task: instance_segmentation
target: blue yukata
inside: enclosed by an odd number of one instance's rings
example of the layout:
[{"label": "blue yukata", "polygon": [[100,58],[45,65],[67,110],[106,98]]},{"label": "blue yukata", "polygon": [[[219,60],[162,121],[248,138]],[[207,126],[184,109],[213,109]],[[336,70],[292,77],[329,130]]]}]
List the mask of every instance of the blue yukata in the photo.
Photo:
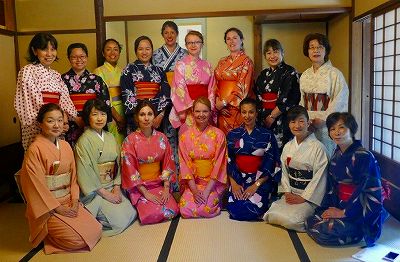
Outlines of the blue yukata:
[{"label": "blue yukata", "polygon": [[259,220],[268,209],[270,201],[276,196],[277,189],[277,185],[281,178],[279,156],[279,152],[276,139],[273,133],[267,129],[257,126],[253,130],[249,135],[248,131],[242,126],[229,132],[227,136],[228,154],[228,175],[239,185],[245,190],[256,182],[257,179],[267,177],[267,180],[261,184],[253,196],[246,200],[239,200],[235,198],[232,192],[232,187],[229,188],[227,209],[231,219],[247,221],[255,220]]},{"label": "blue yukata", "polygon": [[[381,175],[379,166],[372,153],[363,148],[360,142],[356,140],[343,154],[338,146],[331,159],[328,176],[327,192],[321,204],[321,207],[317,208],[315,214],[307,219],[306,224],[307,233],[318,243],[322,245],[333,246],[354,244],[364,239],[367,246],[372,246],[376,240],[380,237],[383,222],[387,217],[387,213],[383,206],[383,191],[381,183]],[[330,207],[335,207],[345,211],[345,218],[325,219],[321,218],[322,213]]]}]

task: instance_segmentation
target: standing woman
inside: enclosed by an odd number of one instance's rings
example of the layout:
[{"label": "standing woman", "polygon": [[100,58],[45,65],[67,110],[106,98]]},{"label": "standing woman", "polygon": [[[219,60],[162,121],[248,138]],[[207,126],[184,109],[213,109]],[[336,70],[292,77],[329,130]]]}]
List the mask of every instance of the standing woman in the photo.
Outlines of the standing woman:
[{"label": "standing woman", "polygon": [[312,33],[305,37],[303,45],[303,54],[311,60],[313,66],[302,73],[300,80],[300,84],[301,96],[300,105],[304,106],[308,111],[311,122],[310,128],[315,134],[316,138],[326,146],[328,154],[331,155],[335,148],[335,144],[329,137],[325,122],[328,115],[334,112],[348,112],[348,104],[349,90],[343,75],[337,68],[333,67],[329,59],[331,47],[326,36],[318,33]]},{"label": "standing woman", "polygon": [[146,36],[140,36],[135,40],[134,47],[137,60],[127,65],[122,74],[120,80],[122,93],[122,97],[125,108],[125,113],[128,125],[128,134],[135,131],[137,126],[134,120],[134,113],[139,101],[147,99],[151,102],[156,109],[155,119],[153,121],[153,127],[156,129],[165,129],[168,124],[168,117],[164,117],[169,110],[171,106],[170,91],[170,87],[167,81],[164,71],[159,67],[152,65],[151,61],[153,50],[153,45],[151,39]]},{"label": "standing woman", "polygon": [[[53,103],[59,104],[63,110],[67,112],[71,118],[75,120],[77,113],[73,104],[69,96],[69,92],[60,75],[58,72],[50,68],[51,64],[57,59],[57,40],[49,33],[37,33],[30,42],[28,49],[28,61],[32,63],[25,66],[19,71],[18,75],[16,91],[14,103],[14,107],[19,117],[21,124],[22,145],[26,151],[36,135],[40,133],[40,129],[36,121],[36,117],[42,104]],[[83,125],[80,121],[79,125]]]},{"label": "standing woman", "polygon": [[298,74],[294,68],[284,62],[284,51],[280,42],[275,39],[270,39],[265,42],[263,53],[269,67],[263,70],[258,77],[255,83],[254,90],[257,101],[262,107],[258,115],[259,122],[267,128],[273,131],[277,140],[280,151],[282,151],[283,147],[293,136],[288,126],[287,119],[287,112],[290,108],[299,103],[300,99],[299,78]]},{"label": "standing woman", "polygon": [[218,117],[217,126],[226,134],[231,130],[238,127],[242,124],[243,120],[240,113],[239,104],[242,100],[251,94],[252,90],[254,65],[251,59],[245,54],[243,46],[243,34],[238,28],[229,28],[225,33],[224,40],[230,53],[229,56],[221,58],[215,70],[215,77],[217,82],[216,103],[216,108],[218,111]]},{"label": "standing woman", "polygon": [[180,133],[183,133],[188,127],[193,126],[193,118],[192,114],[193,110],[193,102],[200,97],[205,97],[209,99],[211,103],[211,112],[214,113],[215,103],[215,81],[213,71],[210,63],[207,61],[200,58],[201,50],[204,44],[204,39],[202,34],[197,31],[189,31],[185,38],[186,47],[188,50],[189,54],[179,61],[176,64],[172,86],[171,98],[173,105],[169,118],[172,125],[175,129],[181,127]]},{"label": "standing woman", "polygon": [[108,129],[114,136],[118,144],[121,146],[124,139],[126,135],[126,121],[124,113],[124,107],[122,103],[120,83],[120,78],[122,73],[122,69],[118,66],[118,62],[122,48],[122,47],[118,41],[114,39],[107,39],[104,43],[102,49],[102,53],[105,60],[104,64],[93,71],[93,73],[101,77],[107,85],[112,105],[111,112],[112,110],[112,117],[113,121],[108,124]]},{"label": "standing woman", "polygon": [[[62,78],[67,86],[72,100],[78,113],[78,117],[82,117],[83,106],[87,100],[98,98],[102,100],[110,107],[110,100],[107,86],[101,77],[91,73],[86,69],[88,56],[88,48],[82,43],[73,43],[67,47],[67,55],[71,65],[71,69],[62,75]],[[66,134],[66,141],[69,142],[72,147],[74,147],[77,140],[84,130],[73,122],[69,122],[70,129]]]}]

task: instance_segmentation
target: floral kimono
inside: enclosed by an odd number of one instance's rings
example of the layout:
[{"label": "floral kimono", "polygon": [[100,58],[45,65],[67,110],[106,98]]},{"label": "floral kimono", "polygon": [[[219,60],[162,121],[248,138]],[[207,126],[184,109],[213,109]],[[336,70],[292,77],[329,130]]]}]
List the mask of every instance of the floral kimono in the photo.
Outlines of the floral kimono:
[{"label": "floral kimono", "polygon": [[164,45],[153,52],[152,61],[153,64],[160,67],[166,72],[168,81],[170,85],[172,85],[173,73],[175,66],[177,61],[179,61],[187,54],[187,50],[181,47],[177,44],[175,50],[171,53],[168,49],[166,45]]}]

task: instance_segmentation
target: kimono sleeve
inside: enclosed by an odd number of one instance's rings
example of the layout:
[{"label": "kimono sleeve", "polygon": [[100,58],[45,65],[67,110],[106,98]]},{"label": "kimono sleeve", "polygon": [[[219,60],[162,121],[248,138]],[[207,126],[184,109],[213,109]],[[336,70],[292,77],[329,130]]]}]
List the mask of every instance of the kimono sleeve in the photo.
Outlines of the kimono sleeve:
[{"label": "kimono sleeve", "polygon": [[278,98],[277,99],[276,105],[279,109],[281,112],[285,112],[289,109],[295,105],[298,105],[300,98],[300,92],[297,72],[294,70],[288,70],[284,76],[284,78],[279,89],[280,90],[280,94]]},{"label": "kimono sleeve", "polygon": [[142,183],[139,172],[139,164],[135,148],[134,143],[130,137],[128,136],[124,141],[122,145],[121,154],[121,166],[122,184],[122,188],[127,189],[125,190],[130,190],[134,188],[138,185]]},{"label": "kimono sleeve", "polygon": [[179,139],[179,147],[178,151],[179,157],[180,169],[179,180],[190,180],[194,179],[194,164],[191,157],[189,155],[190,153],[188,147],[187,149],[187,144],[190,143],[188,136],[190,132],[191,131],[187,131],[182,134],[181,135]]},{"label": "kimono sleeve", "polygon": [[64,149],[66,152],[67,158],[66,160],[70,161],[71,165],[70,164],[71,176],[71,199],[74,200],[79,200],[79,195],[80,189],[77,180],[77,174],[76,167],[75,163],[76,163],[74,156],[74,154],[70,146],[67,142],[63,141],[61,141],[59,142],[64,144]]},{"label": "kimono sleeve", "polygon": [[212,164],[213,164],[213,168],[210,175],[210,178],[215,180],[222,184],[226,184],[227,182],[227,165],[227,155],[226,144],[225,135],[220,130],[216,129],[212,131],[217,133],[216,140],[213,141],[217,144],[215,144],[215,152]]},{"label": "kimono sleeve", "polygon": [[156,96],[154,97],[159,99],[158,100],[158,104],[156,108],[157,112],[160,112],[164,110],[169,111],[171,104],[171,97],[170,99],[171,93],[171,89],[169,84],[167,80],[166,74],[162,70],[160,67],[156,67],[156,69],[161,78],[160,85],[160,90]]},{"label": "kimono sleeve", "polygon": [[288,159],[287,161],[288,155],[288,153],[291,141],[284,146],[281,156],[281,166],[282,170],[281,185],[281,192],[288,193],[292,192],[291,191],[291,188],[289,180],[289,171],[287,167]]},{"label": "kimono sleeve", "polygon": [[191,107],[193,102],[189,95],[189,93],[187,89],[185,75],[185,63],[182,61],[178,61],[176,64],[174,71],[174,75],[172,83],[171,92],[171,99],[174,107],[177,112],[179,113],[186,110]]},{"label": "kimono sleeve", "polygon": [[114,185],[121,185],[121,168],[122,170],[121,163],[121,156],[120,151],[121,153],[121,148],[119,144],[116,141],[114,137],[111,133],[107,133],[110,134],[110,137],[113,141],[114,146],[115,144],[115,149],[117,153],[117,158],[115,162],[116,166],[116,175],[114,179]]},{"label": "kimono sleeve", "polygon": [[167,137],[163,134],[161,134],[161,139],[160,143],[161,143],[165,144],[165,148],[164,155],[162,162],[162,169],[161,180],[165,181],[169,181],[172,183],[176,181],[176,168],[175,163],[173,157],[172,149],[168,141]]},{"label": "kimono sleeve", "polygon": [[256,179],[258,179],[264,177],[268,177],[268,180],[273,179],[276,183],[277,181],[278,184],[281,179],[281,172],[277,173],[276,172],[276,167],[280,165],[279,156],[279,151],[277,143],[275,136],[271,133],[270,132],[269,137],[269,138],[267,142],[264,155],[259,169],[257,172]]},{"label": "kimono sleeve", "polygon": [[126,119],[131,119],[135,109],[137,101],[136,100],[136,88],[131,75],[132,75],[131,69],[130,65],[127,65],[125,69],[123,71],[120,78],[120,84],[123,104],[125,105],[125,109]]},{"label": "kimono sleeve", "polygon": [[252,88],[253,82],[254,65],[250,58],[247,57],[243,62],[243,64],[237,80],[237,90],[233,92],[232,97],[233,95],[233,99],[229,102],[232,106],[239,107],[239,103],[245,98],[249,96],[254,97]]},{"label": "kimono sleeve", "polygon": [[235,144],[240,138],[235,137],[234,133],[233,132],[229,132],[227,136],[227,149],[228,153],[227,166],[228,175],[234,179],[236,183],[241,184],[242,184],[242,177],[241,173],[238,168],[236,162],[236,155]]},{"label": "kimono sleeve", "polygon": [[99,98],[103,101],[111,108],[112,106],[112,104],[110,100],[110,97],[107,85],[104,81],[100,76],[96,76],[96,81],[98,85],[99,83],[100,89],[100,91]]},{"label": "kimono sleeve", "polygon": [[62,80],[61,75],[60,75],[57,73],[58,82],[60,87],[60,106],[63,110],[67,112],[70,117],[75,117],[77,116],[77,112],[75,107],[70,97],[68,89],[64,81]]}]

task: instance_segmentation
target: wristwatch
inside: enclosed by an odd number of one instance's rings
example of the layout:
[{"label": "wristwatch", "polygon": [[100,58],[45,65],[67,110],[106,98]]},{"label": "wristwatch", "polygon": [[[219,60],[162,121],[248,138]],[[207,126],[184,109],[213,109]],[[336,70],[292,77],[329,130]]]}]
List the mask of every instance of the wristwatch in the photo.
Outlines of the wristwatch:
[{"label": "wristwatch", "polygon": [[257,187],[260,187],[261,183],[260,181],[256,181],[255,184]]},{"label": "wristwatch", "polygon": [[225,108],[227,106],[227,102],[224,100],[222,100],[222,103]]}]

